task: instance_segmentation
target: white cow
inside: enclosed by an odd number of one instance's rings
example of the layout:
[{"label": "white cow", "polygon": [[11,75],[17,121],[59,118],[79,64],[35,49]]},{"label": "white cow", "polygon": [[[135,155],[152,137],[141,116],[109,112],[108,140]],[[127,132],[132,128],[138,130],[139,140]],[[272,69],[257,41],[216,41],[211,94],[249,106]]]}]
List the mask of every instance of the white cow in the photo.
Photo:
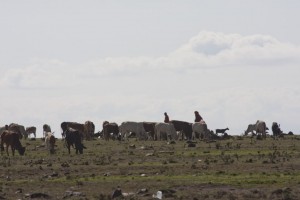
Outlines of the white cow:
[{"label": "white cow", "polygon": [[36,137],[36,127],[32,126],[30,127],[26,127],[25,132],[26,132],[25,137],[25,139],[29,137],[28,136],[32,133],[34,136],[35,139]]},{"label": "white cow", "polygon": [[46,132],[45,135],[45,144],[46,150],[49,150],[51,155],[52,154],[54,153],[55,140],[55,138],[53,134],[54,133],[48,132]]},{"label": "white cow", "polygon": [[257,120],[256,124],[255,125],[255,130],[257,134],[261,134],[263,138],[266,138],[266,131],[267,129],[266,124],[265,122],[261,120]]},{"label": "white cow", "polygon": [[195,138],[199,138],[199,139],[201,138],[207,140],[205,139],[210,139],[211,134],[208,128],[207,129],[207,125],[202,119],[200,122],[196,122],[192,124],[192,131],[193,129],[192,137]]},{"label": "white cow", "polygon": [[249,124],[247,128],[247,131],[246,129],[244,134],[247,136],[249,132],[251,132],[253,136],[254,132],[252,132],[256,130],[255,129],[256,124]]},{"label": "white cow", "polygon": [[178,136],[175,128],[173,124],[171,123],[157,123],[155,126],[155,134],[154,138],[157,140],[161,140],[164,139],[169,140],[167,139],[177,140],[178,138]]},{"label": "white cow", "polygon": [[245,135],[246,135],[250,132],[251,132],[253,136],[255,130],[256,134],[260,134],[264,137],[262,138],[266,138],[266,131],[267,129],[266,124],[265,122],[261,120],[256,120],[258,121],[254,124],[249,124],[246,131],[245,130]]},{"label": "white cow", "polygon": [[120,126],[119,125],[119,130],[121,134],[121,137],[124,138],[128,137],[130,134],[131,133],[135,133],[137,138],[141,140],[144,139],[148,139],[147,136],[146,132],[143,125],[143,122],[139,122],[125,121],[127,122],[122,122]]}]

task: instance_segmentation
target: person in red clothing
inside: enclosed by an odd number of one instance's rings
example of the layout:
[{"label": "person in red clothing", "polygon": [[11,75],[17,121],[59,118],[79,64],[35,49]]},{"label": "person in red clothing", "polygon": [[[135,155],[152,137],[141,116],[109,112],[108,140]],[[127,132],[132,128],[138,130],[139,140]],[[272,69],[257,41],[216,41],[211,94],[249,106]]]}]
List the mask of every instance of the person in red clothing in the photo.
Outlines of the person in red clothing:
[{"label": "person in red clothing", "polygon": [[200,115],[198,111],[193,112],[195,113],[195,122],[199,122],[204,119],[200,116]]},{"label": "person in red clothing", "polygon": [[167,123],[169,123],[169,117],[166,112],[164,113],[165,117],[164,122]]}]

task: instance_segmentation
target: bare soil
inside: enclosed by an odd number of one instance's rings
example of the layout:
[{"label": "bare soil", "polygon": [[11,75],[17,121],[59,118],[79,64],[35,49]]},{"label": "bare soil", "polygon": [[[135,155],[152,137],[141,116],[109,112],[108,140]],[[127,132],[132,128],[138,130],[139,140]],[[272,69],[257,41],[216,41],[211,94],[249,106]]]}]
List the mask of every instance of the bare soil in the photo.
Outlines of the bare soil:
[{"label": "bare soil", "polygon": [[163,199],[257,199],[300,199],[300,136],[287,136],[276,140],[270,137],[265,140],[258,140],[254,138],[235,136],[226,140],[216,141],[193,141],[194,146],[186,141],[176,141],[172,143],[165,141],[138,141],[132,137],[129,141],[106,141],[99,139],[83,142],[87,148],[82,155],[76,155],[74,148],[69,155],[62,139],[57,140],[56,153],[52,155],[44,148],[42,139],[30,140],[21,140],[22,145],[26,147],[25,155],[21,156],[17,154],[8,156],[3,152],[0,161],[0,199],[112,199],[112,194],[119,185],[123,194],[119,199],[154,199],[158,191],[162,192]]}]

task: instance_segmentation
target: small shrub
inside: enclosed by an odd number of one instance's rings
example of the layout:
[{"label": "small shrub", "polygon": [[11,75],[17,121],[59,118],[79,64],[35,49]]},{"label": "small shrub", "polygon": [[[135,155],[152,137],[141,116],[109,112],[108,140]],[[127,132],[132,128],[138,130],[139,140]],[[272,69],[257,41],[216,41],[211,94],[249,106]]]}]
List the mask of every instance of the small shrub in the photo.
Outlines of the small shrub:
[{"label": "small shrub", "polygon": [[216,149],[220,149],[221,148],[221,144],[217,142],[215,145]]},{"label": "small shrub", "polygon": [[196,163],[194,163],[191,165],[191,169],[197,169],[197,167]]},{"label": "small shrub", "polygon": [[210,162],[208,158],[207,157],[204,161],[205,164],[208,165],[210,164]]}]

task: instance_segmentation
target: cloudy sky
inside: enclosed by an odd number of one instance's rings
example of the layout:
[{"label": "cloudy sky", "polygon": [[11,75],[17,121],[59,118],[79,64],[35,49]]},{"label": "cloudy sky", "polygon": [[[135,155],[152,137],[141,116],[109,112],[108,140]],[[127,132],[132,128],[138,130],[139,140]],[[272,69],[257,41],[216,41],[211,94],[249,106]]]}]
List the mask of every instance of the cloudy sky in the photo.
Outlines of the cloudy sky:
[{"label": "cloudy sky", "polygon": [[171,119],[193,122],[194,118],[194,111],[198,110],[211,129],[230,127],[229,134],[239,135],[244,131],[249,123],[254,123],[259,119],[265,121],[270,128],[273,121],[279,122],[284,132],[300,133],[299,121],[300,117],[300,11],[300,0],[253,0],[249,1],[231,0],[224,1],[214,0],[155,0],[149,1],[131,0],[121,1],[71,0],[54,0],[44,1],[36,0],[20,1],[0,1],[0,92],[0,126],[14,122],[28,126],[35,125],[38,129],[38,136],[42,136],[42,126],[45,122],[51,126],[56,136],[60,136],[60,122],[65,121],[74,121],[82,123],[89,119],[96,124],[96,131],[101,130],[101,125],[104,120],[120,123],[124,121],[164,121],[163,113],[167,111]]}]

